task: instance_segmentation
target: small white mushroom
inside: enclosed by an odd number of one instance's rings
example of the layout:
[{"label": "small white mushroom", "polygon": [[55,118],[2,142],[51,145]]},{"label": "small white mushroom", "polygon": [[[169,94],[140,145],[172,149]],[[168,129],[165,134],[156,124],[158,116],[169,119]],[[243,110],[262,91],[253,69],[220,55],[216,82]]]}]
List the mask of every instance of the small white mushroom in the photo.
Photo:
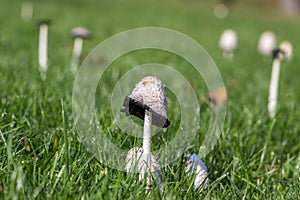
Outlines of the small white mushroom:
[{"label": "small white mushroom", "polygon": [[282,55],[284,59],[291,60],[293,55],[293,48],[291,43],[290,42],[285,40],[286,41],[281,42],[279,46],[279,48],[283,53]]},{"label": "small white mushroom", "polygon": [[39,28],[39,62],[41,75],[44,80],[46,77],[46,73],[48,69],[47,62],[47,54],[48,36],[48,27],[50,23],[50,20],[46,19],[45,20],[41,20],[38,22]]},{"label": "small white mushroom", "polygon": [[231,29],[227,29],[222,33],[219,41],[219,45],[221,49],[223,52],[223,56],[228,59],[232,59],[233,58],[233,54],[235,50],[237,47],[237,35],[235,31]]},{"label": "small white mushroom", "polygon": [[220,3],[216,5],[214,9],[214,15],[218,18],[222,19],[227,17],[229,12],[228,6],[223,3]]},{"label": "small white mushroom", "polygon": [[32,19],[33,11],[33,5],[32,1],[27,0],[23,0],[25,1],[22,1],[21,12],[21,19],[24,21],[28,21]]},{"label": "small white mushroom", "polygon": [[[126,160],[126,171],[131,172],[134,167],[138,166],[137,170],[140,174],[140,179],[144,178],[145,172],[152,172],[149,174],[157,179],[157,184],[159,187],[162,194],[163,190],[163,178],[160,167],[151,152],[151,128],[152,124],[161,127],[168,127],[170,123],[167,117],[167,101],[163,83],[157,77],[151,76],[147,76],[142,79],[135,87],[131,94],[125,98],[124,103],[124,108],[120,111],[126,113],[127,116],[132,115],[144,120],[143,139],[143,144],[142,148],[134,148],[129,151]],[[152,178],[147,180],[148,184],[152,183]]]},{"label": "small white mushroom", "polygon": [[192,177],[194,174],[195,176],[194,185],[194,189],[200,192],[207,188],[208,186],[208,177],[207,168],[201,159],[195,154],[188,154],[184,155],[184,160],[186,161],[185,172],[187,174]]},{"label": "small white mushroom", "polygon": [[70,67],[72,72],[76,72],[78,67],[79,61],[81,54],[83,43],[83,39],[89,39],[91,36],[91,34],[89,30],[83,27],[77,27],[73,29],[72,30],[70,34],[71,34],[72,38],[74,38],[73,51],[71,63],[71,65]]},{"label": "small white mushroom", "polygon": [[258,52],[265,56],[271,56],[272,54],[272,52],[275,47],[276,43],[276,39],[274,33],[270,31],[266,31],[262,33],[259,39],[258,45],[257,48]]},{"label": "small white mushroom", "polygon": [[283,42],[285,43],[281,43],[280,47],[273,50],[273,59],[274,57],[273,63],[271,76],[269,90],[268,107],[269,115],[272,119],[275,116],[277,104],[278,89],[278,85],[280,72],[280,63],[282,59],[290,59],[292,55],[292,45],[288,42]]}]

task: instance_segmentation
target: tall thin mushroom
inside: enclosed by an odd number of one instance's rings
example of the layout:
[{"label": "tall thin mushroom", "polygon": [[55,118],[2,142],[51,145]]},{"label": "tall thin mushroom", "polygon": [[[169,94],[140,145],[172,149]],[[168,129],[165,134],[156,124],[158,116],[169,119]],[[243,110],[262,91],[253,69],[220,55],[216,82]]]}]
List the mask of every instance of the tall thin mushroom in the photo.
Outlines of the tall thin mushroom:
[{"label": "tall thin mushroom", "polygon": [[72,57],[71,64],[70,68],[72,72],[76,72],[79,64],[79,61],[81,54],[83,43],[83,39],[87,39],[91,38],[91,34],[89,30],[83,27],[77,27],[73,29],[72,30],[70,34],[71,34],[72,38],[74,38],[73,48],[73,52]]},{"label": "tall thin mushroom", "polygon": [[280,63],[282,59],[290,59],[292,55],[292,46],[289,42],[285,41],[285,42],[280,44],[279,48],[274,49],[273,52],[273,63],[271,77],[269,90],[268,107],[269,115],[272,119],[275,116],[277,104],[278,86],[280,70]]},{"label": "tall thin mushroom", "polygon": [[47,55],[48,37],[48,27],[50,23],[50,20],[48,19],[43,19],[45,20],[41,20],[38,22],[39,28],[39,52],[38,50],[40,70],[42,78],[43,79],[47,78],[46,77],[46,73],[48,69],[47,60]]},{"label": "tall thin mushroom", "polygon": [[120,111],[123,112],[127,115],[132,115],[144,120],[143,137],[143,144],[142,148],[135,147],[128,152],[126,159],[126,165],[125,170],[128,172],[133,172],[135,168],[140,174],[140,179],[143,179],[146,172],[151,172],[150,174],[148,173],[147,181],[149,184],[153,181],[152,177],[156,179],[161,192],[163,191],[163,177],[161,172],[161,168],[154,157],[151,152],[151,126],[155,125],[162,128],[167,127],[171,124],[167,117],[167,101],[163,83],[157,77],[153,76],[147,76],[142,79],[135,87],[131,94],[125,98],[124,103],[124,108]]}]

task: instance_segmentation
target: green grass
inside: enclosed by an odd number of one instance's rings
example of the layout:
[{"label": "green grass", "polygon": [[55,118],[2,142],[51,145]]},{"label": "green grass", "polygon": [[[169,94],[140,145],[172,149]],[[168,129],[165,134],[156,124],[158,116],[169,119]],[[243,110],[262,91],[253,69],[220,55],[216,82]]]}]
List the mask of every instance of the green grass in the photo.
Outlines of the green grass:
[{"label": "green grass", "polygon": [[[69,0],[55,1],[34,1],[34,19],[27,23],[20,20],[20,1],[1,1],[0,26],[0,178],[0,198],[13,199],[53,198],[58,199],[88,198],[93,199],[124,199],[161,198],[156,188],[148,196],[145,192],[146,183],[138,181],[137,177],[110,168],[97,161],[86,149],[80,141],[72,116],[72,93],[74,77],[69,71],[72,43],[68,33],[74,26],[83,25],[89,28],[94,36],[92,40],[85,42],[83,54],[87,55],[98,43],[118,32],[137,27],[154,26],[170,28],[187,34],[203,45],[218,66],[229,93],[226,118],[223,133],[214,149],[203,160],[208,167],[210,183],[207,192],[199,194],[192,190],[192,180],[182,175],[181,159],[163,168],[166,189],[162,199],[242,199],[244,195],[246,199],[299,199],[300,183],[300,100],[299,79],[300,70],[299,27],[300,17],[288,18],[273,10],[256,9],[252,4],[239,2],[229,17],[223,20],[217,19],[212,15],[213,2],[183,1],[123,1]],[[98,87],[98,99],[102,98],[101,91],[108,91],[105,97],[109,97],[109,92],[118,78],[132,67],[143,63],[154,62],[175,66],[182,73],[189,77],[202,105],[200,128],[196,141],[189,147],[189,151],[197,150],[209,124],[210,110],[206,103],[200,100],[206,95],[207,89],[200,77],[195,76],[188,63],[171,54],[149,50],[127,54],[115,62],[107,73],[115,77],[104,86]],[[267,109],[268,87],[272,61],[257,55],[256,46],[260,33],[267,29],[273,30],[279,42],[288,38],[294,45],[294,60],[282,64],[279,90],[278,113],[274,120],[269,119]],[[38,70],[37,53],[38,29],[35,22],[40,18],[53,18],[49,33],[49,68],[46,81],[42,81]],[[141,140],[125,135],[114,123],[108,107],[97,105],[98,116],[105,132],[118,145],[125,149],[141,144]],[[239,39],[239,48],[233,61],[224,61],[218,48],[218,39],[224,28],[232,28],[237,31]],[[169,107],[169,117],[174,125],[169,128],[166,135],[160,134],[154,138],[153,149],[158,149],[163,141],[170,141],[179,121],[176,97],[168,91],[170,102],[176,106]]]}]

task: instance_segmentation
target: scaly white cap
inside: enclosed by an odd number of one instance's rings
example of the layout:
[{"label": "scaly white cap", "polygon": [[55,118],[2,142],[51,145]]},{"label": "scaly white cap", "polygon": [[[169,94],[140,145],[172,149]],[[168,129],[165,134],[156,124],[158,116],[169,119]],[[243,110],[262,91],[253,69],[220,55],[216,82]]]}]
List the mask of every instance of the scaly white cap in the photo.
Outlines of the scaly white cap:
[{"label": "scaly white cap", "polygon": [[133,115],[140,118],[144,120],[145,110],[149,110],[152,114],[152,123],[159,127],[167,127],[171,124],[167,117],[167,100],[164,85],[161,80],[154,76],[147,76],[142,79],[138,84],[136,84],[134,89],[130,95],[126,97],[123,104],[124,108],[120,111],[126,113],[126,115]]},{"label": "scaly white cap", "polygon": [[70,35],[74,38],[78,37],[86,39],[92,38],[90,37],[92,36],[90,31],[87,28],[83,27],[77,27],[73,29],[72,29],[70,33]]}]

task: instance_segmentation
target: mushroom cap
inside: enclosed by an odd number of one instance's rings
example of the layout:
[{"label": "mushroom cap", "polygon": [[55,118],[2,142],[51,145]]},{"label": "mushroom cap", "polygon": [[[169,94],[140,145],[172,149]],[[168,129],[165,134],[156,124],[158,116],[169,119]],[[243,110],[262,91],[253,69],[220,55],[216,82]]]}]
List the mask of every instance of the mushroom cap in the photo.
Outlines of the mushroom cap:
[{"label": "mushroom cap", "polygon": [[70,33],[70,35],[74,38],[79,37],[87,39],[92,37],[90,36],[92,36],[90,31],[84,27],[76,27],[72,29]]},{"label": "mushroom cap", "polygon": [[[185,162],[186,160],[185,173],[186,173],[190,176],[194,176],[192,175],[195,174],[194,189],[196,190],[200,189],[199,192],[204,188],[204,189],[208,187],[208,180],[207,175],[208,177],[207,168],[201,159],[194,153],[195,154],[185,154],[184,157]],[[201,187],[203,184],[203,188]]]},{"label": "mushroom cap", "polygon": [[161,80],[154,76],[147,76],[142,79],[138,84],[136,84],[134,89],[130,95],[126,97],[123,104],[124,108],[120,110],[128,115],[133,115],[143,120],[145,115],[145,110],[151,111],[152,115],[152,124],[164,128],[169,126],[170,122],[167,117],[167,100],[164,88],[164,85]]},{"label": "mushroom cap", "polygon": [[209,100],[216,106],[220,106],[224,104],[227,99],[228,96],[227,91],[225,87],[221,87],[219,88],[218,88],[212,92],[207,95],[208,100]]},{"label": "mushroom cap", "polygon": [[283,53],[283,58],[290,60],[292,58],[293,50],[292,44],[288,41],[284,41],[280,43],[279,48]]},{"label": "mushroom cap", "polygon": [[214,15],[219,18],[222,19],[228,16],[229,11],[228,6],[223,3],[220,3],[216,5],[214,9]]},{"label": "mushroom cap", "polygon": [[267,56],[272,54],[272,52],[275,47],[276,43],[276,39],[274,33],[270,31],[266,31],[262,33],[259,39],[258,45],[257,48],[258,52],[262,54],[263,55],[267,55]]},{"label": "mushroom cap", "polygon": [[273,59],[278,58],[282,60],[283,59],[291,60],[290,59],[292,58],[293,48],[290,42],[286,41],[284,41],[278,46],[280,47],[276,48],[272,51],[272,55]]},{"label": "mushroom cap", "polygon": [[42,20],[38,20],[37,24],[40,26],[41,25],[49,25],[51,23],[51,19],[40,19]]},{"label": "mushroom cap", "polygon": [[222,34],[219,41],[219,45],[222,50],[227,52],[231,52],[235,50],[237,46],[237,35],[235,31],[231,29],[226,29]]}]

